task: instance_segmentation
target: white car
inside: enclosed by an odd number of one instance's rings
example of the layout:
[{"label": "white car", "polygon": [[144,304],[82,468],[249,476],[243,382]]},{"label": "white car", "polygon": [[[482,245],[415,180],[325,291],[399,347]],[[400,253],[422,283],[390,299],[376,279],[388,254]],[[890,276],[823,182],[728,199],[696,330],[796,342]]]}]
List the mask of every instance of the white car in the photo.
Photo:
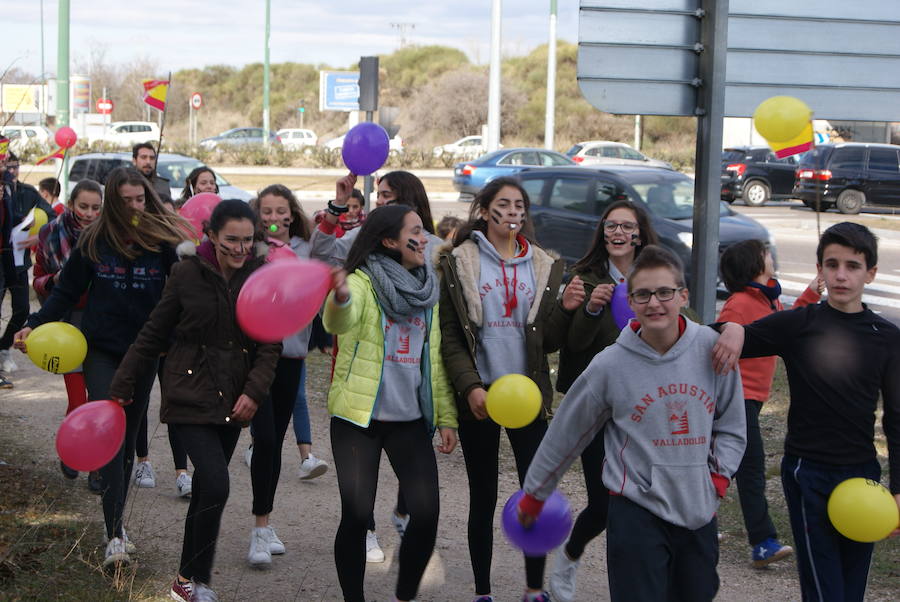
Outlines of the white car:
[{"label": "white car", "polygon": [[305,147],[310,146],[315,146],[318,141],[318,137],[312,130],[295,128],[285,128],[277,131],[277,136],[281,138],[282,146],[289,150],[301,150]]},{"label": "white car", "polygon": [[40,145],[44,148],[51,143],[53,136],[47,128],[39,125],[8,125],[0,128],[0,134],[10,140],[10,150],[18,155],[22,153],[27,145]]},{"label": "white car", "polygon": [[[343,135],[330,140],[322,145],[326,148],[331,149],[342,149],[345,135]],[[403,152],[403,144],[402,139],[399,135],[389,140],[389,151]]]},{"label": "white car", "polygon": [[134,121],[126,121],[122,122],[114,122],[110,124],[105,135],[99,139],[117,145],[115,146],[131,147],[136,144],[146,142],[155,142],[159,140],[160,132],[158,125],[152,122]]},{"label": "white car", "polygon": [[434,147],[433,154],[436,157],[446,154],[465,159],[473,159],[485,154],[486,150],[482,136],[477,135],[463,137],[455,142]]},{"label": "white car", "polygon": [[597,164],[638,165],[674,169],[670,163],[663,161],[649,158],[627,144],[609,141],[588,141],[577,143],[565,153],[573,160],[580,165],[586,166]]}]

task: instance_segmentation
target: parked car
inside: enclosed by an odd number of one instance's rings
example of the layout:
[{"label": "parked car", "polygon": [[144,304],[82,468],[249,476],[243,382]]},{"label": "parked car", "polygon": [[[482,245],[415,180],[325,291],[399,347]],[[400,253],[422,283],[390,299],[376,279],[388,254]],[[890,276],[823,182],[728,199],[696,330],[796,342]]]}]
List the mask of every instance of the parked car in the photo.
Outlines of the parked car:
[{"label": "parked car", "polygon": [[497,177],[514,175],[526,168],[540,166],[547,166],[551,167],[569,165],[576,165],[571,159],[560,153],[540,148],[514,148],[495,151],[482,156],[475,160],[457,164],[454,168],[453,186],[460,194],[459,201],[471,201],[479,190],[489,182]]},{"label": "parked car", "polygon": [[[77,156],[72,161],[69,174],[69,182],[70,190],[81,179],[92,179],[104,186],[109,173],[115,168],[132,165],[131,153],[117,152],[115,153],[90,153]],[[193,169],[204,165],[200,160],[178,154],[161,153],[157,163],[157,175],[168,179],[172,198],[179,198],[185,185],[186,178]],[[223,199],[234,198],[249,201],[253,195],[228,183],[218,172],[216,176],[220,195]]]},{"label": "parked car", "polygon": [[318,137],[311,129],[287,128],[276,131],[276,134],[281,140],[283,147],[290,150],[301,150],[306,147],[316,145],[318,141]]},{"label": "parked car", "polygon": [[577,143],[565,153],[577,163],[585,166],[598,164],[613,165],[639,165],[665,168],[672,170],[673,166],[668,162],[647,157],[627,144],[609,141],[588,141]]},{"label": "parked car", "polygon": [[721,190],[721,199],[730,203],[736,200],[743,200],[745,204],[752,206],[762,206],[770,199],[793,198],[793,186],[798,160],[796,154],[779,160],[768,146],[741,146],[724,149],[722,155]]},{"label": "parked car", "polygon": [[38,125],[6,125],[0,129],[0,134],[10,140],[9,149],[18,155],[22,154],[26,147],[31,146],[40,146],[41,150],[50,144],[53,137],[50,131],[45,127]]},{"label": "parked car", "polygon": [[[344,139],[346,134],[345,134],[327,141],[323,146],[326,148],[334,150],[343,148]],[[401,137],[398,135],[390,139],[389,140],[389,151],[402,152],[403,150],[403,142]]]},{"label": "parked car", "polygon": [[138,143],[158,141],[160,136],[160,130],[157,124],[152,122],[136,121],[112,122],[105,134],[99,139],[108,142],[112,143],[118,146],[131,147]]},{"label": "parked car", "polygon": [[[251,128],[234,128],[221,133],[216,136],[202,139],[199,144],[206,149],[211,150],[223,147],[236,146],[263,145],[263,128]],[[276,133],[270,131],[269,138],[269,143],[273,145],[280,145],[282,141]]]},{"label": "parked car", "polygon": [[900,206],[900,146],[884,144],[852,143],[820,144],[804,155],[796,172],[793,195],[815,210],[818,204],[822,211],[835,206],[843,214],[857,214],[864,205],[881,205]]},{"label": "parked car", "polygon": [[[628,199],[647,209],[661,243],[680,257],[689,277],[691,261],[694,191],[694,181],[682,173],[662,168],[625,166],[563,167],[525,170],[518,175],[531,200],[531,214],[538,241],[543,247],[557,251],[570,266],[587,252],[602,214],[609,203],[621,199]],[[720,202],[719,235],[719,254],[736,241],[756,239],[769,243],[774,257],[776,253],[774,242],[766,228],[754,220],[735,212],[725,202]]]},{"label": "parked car", "polygon": [[478,135],[464,137],[451,143],[433,147],[433,155],[437,157],[443,154],[448,154],[456,157],[473,159],[484,154],[487,149],[484,143],[482,136]]}]

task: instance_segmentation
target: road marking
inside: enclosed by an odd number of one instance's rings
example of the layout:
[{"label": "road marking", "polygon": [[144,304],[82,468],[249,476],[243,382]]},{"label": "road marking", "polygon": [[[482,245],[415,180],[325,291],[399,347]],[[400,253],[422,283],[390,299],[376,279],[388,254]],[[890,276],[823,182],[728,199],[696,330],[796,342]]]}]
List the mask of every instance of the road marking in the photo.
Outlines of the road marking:
[{"label": "road marking", "polygon": [[[886,280],[896,282],[900,282],[900,277],[878,274],[872,284],[866,285],[865,290],[891,294],[896,294],[900,295],[900,286],[893,286],[879,282]],[[783,275],[791,277],[805,279],[810,282],[816,274],[796,273],[786,273]]]},{"label": "road marking", "polygon": [[[864,294],[861,300],[868,305],[873,306],[896,308],[900,308],[900,299],[884,297],[874,295]],[[801,293],[807,288],[808,282],[803,282],[779,279],[779,283],[781,284],[784,291],[789,291],[803,294]],[[875,290],[873,286],[866,286],[866,290]],[[789,304],[783,300],[784,306],[789,307]],[[900,291],[900,287],[889,287],[895,289]]]}]

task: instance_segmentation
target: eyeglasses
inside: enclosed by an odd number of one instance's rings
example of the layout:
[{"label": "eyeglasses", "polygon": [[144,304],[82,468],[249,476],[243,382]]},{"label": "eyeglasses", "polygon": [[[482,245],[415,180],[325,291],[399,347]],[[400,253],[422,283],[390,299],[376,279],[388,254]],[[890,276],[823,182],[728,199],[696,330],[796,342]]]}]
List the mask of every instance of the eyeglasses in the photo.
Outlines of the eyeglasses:
[{"label": "eyeglasses", "polygon": [[619,227],[624,234],[631,234],[638,230],[638,224],[635,222],[615,222],[607,220],[603,222],[603,228],[606,233],[614,233]]},{"label": "eyeglasses", "polygon": [[655,295],[658,301],[663,302],[672,300],[677,292],[684,290],[684,287],[673,288],[665,287],[661,287],[654,290],[640,289],[631,293],[629,295],[634,302],[638,304],[645,304],[649,303],[651,297]]}]

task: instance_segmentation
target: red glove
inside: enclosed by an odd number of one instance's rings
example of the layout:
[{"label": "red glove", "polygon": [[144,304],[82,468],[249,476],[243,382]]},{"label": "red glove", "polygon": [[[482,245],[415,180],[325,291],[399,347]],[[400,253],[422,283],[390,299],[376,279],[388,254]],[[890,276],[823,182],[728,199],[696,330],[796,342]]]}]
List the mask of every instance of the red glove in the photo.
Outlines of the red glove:
[{"label": "red glove", "polygon": [[544,503],[531,495],[526,493],[520,500],[518,504],[519,521],[529,527],[539,515],[541,513]]},{"label": "red glove", "polygon": [[723,475],[716,473],[710,472],[711,479],[716,490],[717,496],[720,498],[724,498],[728,487],[730,483],[729,479]]}]

